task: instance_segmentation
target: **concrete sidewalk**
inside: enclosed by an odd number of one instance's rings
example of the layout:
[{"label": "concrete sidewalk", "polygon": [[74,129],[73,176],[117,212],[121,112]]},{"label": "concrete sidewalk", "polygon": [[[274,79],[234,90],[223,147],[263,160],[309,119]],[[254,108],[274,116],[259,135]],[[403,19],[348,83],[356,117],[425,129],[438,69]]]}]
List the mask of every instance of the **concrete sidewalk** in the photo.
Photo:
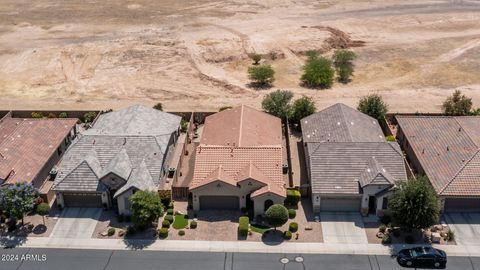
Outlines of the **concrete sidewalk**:
[{"label": "concrete sidewalk", "polygon": [[[102,239],[40,238],[31,237],[26,239],[10,239],[12,244],[16,243],[17,247],[34,248],[59,248],[82,249],[117,250],[134,250],[138,249],[156,251],[183,251],[206,252],[235,252],[272,253],[317,254],[344,254],[367,255],[391,255],[403,248],[409,247],[409,245],[401,245],[385,246],[378,244],[354,244],[302,243],[288,242],[267,244],[269,243],[246,241],[201,241],[179,240],[134,240],[112,239]],[[480,246],[449,246],[443,245],[437,247],[446,251],[449,256],[469,256],[480,257]],[[9,243],[7,238],[2,238],[1,243],[5,245]]]}]

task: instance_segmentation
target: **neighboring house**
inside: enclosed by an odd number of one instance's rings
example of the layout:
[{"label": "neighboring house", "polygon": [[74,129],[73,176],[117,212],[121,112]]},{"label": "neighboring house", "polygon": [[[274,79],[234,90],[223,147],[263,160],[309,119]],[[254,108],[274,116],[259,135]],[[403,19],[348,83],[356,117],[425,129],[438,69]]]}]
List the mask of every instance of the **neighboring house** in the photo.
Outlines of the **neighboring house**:
[{"label": "neighboring house", "polygon": [[48,199],[47,193],[50,189],[50,185],[45,181],[48,177],[51,170],[58,161],[76,134],[76,125],[77,119],[68,119],[52,118],[36,119],[12,118],[9,114],[0,121],[0,184],[4,185],[22,182],[30,183],[40,191],[44,199]]},{"label": "neighboring house", "polygon": [[302,119],[301,124],[308,174],[310,180],[313,208],[315,212],[326,211],[361,211],[363,215],[372,214],[382,215],[387,208],[388,198],[391,188],[394,187],[396,181],[401,181],[407,178],[403,156],[398,143],[386,141],[377,120],[343,104],[338,103],[319,112]]},{"label": "neighboring house", "polygon": [[398,116],[395,117],[398,124],[397,138],[406,154],[413,169],[419,174],[426,175],[441,199],[442,209],[446,212],[480,211],[480,117],[468,116],[455,117],[441,116]]},{"label": "neighboring house", "polygon": [[282,128],[280,119],[246,106],[240,106],[229,110],[223,111],[207,117],[204,125],[200,143],[196,151],[194,175],[189,189],[192,194],[193,209],[197,211],[205,209],[221,209],[236,210],[253,206],[255,216],[263,214],[266,209],[273,204],[282,203],[286,196],[282,171]]},{"label": "neighboring house", "polygon": [[130,215],[130,197],[136,190],[145,190],[158,191],[166,186],[165,176],[169,166],[169,160],[179,133],[181,117],[144,106],[133,106],[122,110],[107,113],[100,116],[92,128],[80,134],[65,154],[60,165],[59,171],[53,187],[57,195],[57,204],[62,207],[109,207],[118,208],[119,214]]}]

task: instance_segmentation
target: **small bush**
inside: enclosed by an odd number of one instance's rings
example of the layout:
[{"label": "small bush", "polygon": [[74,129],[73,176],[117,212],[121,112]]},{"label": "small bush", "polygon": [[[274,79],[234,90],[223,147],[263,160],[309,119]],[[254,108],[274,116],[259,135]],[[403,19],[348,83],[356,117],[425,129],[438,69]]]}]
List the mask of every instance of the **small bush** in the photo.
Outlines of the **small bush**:
[{"label": "small bush", "polygon": [[238,232],[240,236],[247,236],[249,228],[249,218],[244,216],[243,216],[239,218],[239,223]]},{"label": "small bush", "polygon": [[157,103],[157,104],[153,106],[153,108],[158,110],[163,111],[163,107],[162,103]]},{"label": "small bush", "polygon": [[447,234],[447,238],[450,242],[451,241],[455,240],[455,231],[449,228]]},{"label": "small bush", "polygon": [[289,209],[288,211],[289,219],[292,219],[296,217],[296,213],[295,209]]},{"label": "small bush", "polygon": [[382,244],[390,244],[391,242],[391,238],[389,234],[385,234],[382,239]]},{"label": "small bush", "polygon": [[67,112],[61,112],[58,117],[61,118],[68,118],[68,116]]},{"label": "small bush", "polygon": [[386,140],[390,142],[395,142],[396,140],[394,136],[392,135],[388,135],[390,136],[386,136]]},{"label": "small bush", "polygon": [[288,231],[285,231],[283,234],[283,238],[286,240],[291,240],[292,236],[292,232]]},{"label": "small bush", "polygon": [[90,123],[96,118],[97,114],[96,112],[88,112],[84,114],[84,122],[86,123]]},{"label": "small bush", "polygon": [[122,221],[123,223],[125,218],[123,214],[119,214],[118,216],[117,214],[117,221],[121,223]]},{"label": "small bush", "polygon": [[107,234],[108,232],[108,236],[113,236],[114,235],[116,230],[114,229],[116,228],[109,228]]},{"label": "small bush", "polygon": [[184,236],[185,235],[185,231],[183,230],[179,230],[178,233],[179,236]]},{"label": "small bush", "polygon": [[253,61],[254,61],[253,64],[254,65],[258,65],[262,58],[262,56],[258,54],[253,54],[250,56]]},{"label": "small bush", "polygon": [[197,222],[193,220],[193,221],[190,222],[190,228],[192,229],[196,229],[197,227]]},{"label": "small bush", "polygon": [[379,226],[379,232],[384,233],[385,233],[387,228],[386,225],[383,224]]},{"label": "small bush", "polygon": [[254,85],[259,86],[268,86],[272,84],[275,80],[275,73],[271,66],[269,65],[260,65],[256,66],[253,66],[248,68],[248,76]]},{"label": "small bush", "polygon": [[334,78],[334,70],[332,67],[332,62],[328,59],[323,57],[319,57],[317,53],[310,53],[309,57],[304,67],[303,66],[304,72],[302,76],[301,75],[301,80],[306,86],[311,87],[329,88],[332,86]]},{"label": "small bush", "polygon": [[405,243],[409,244],[413,244],[414,242],[414,237],[411,235],[407,235],[405,238]]},{"label": "small bush", "polygon": [[184,120],[183,118],[181,121],[181,132],[186,133],[188,129],[189,122]]},{"label": "small bush", "polygon": [[32,118],[43,118],[44,116],[42,112],[32,112],[31,115]]},{"label": "small bush", "polygon": [[170,209],[167,209],[167,215],[173,215],[174,211],[172,208],[168,208]]},{"label": "small bush", "polygon": [[391,222],[391,216],[389,215],[385,215],[381,217],[380,218],[380,222],[383,224],[388,226]]},{"label": "small bush", "polygon": [[223,106],[219,108],[219,112],[220,112],[231,109],[233,107],[231,106]]},{"label": "small bush", "polygon": [[164,238],[168,237],[168,232],[169,234],[168,228],[164,228],[162,227],[159,231],[159,236],[160,238]]},{"label": "small bush", "polygon": [[291,206],[297,206],[301,198],[301,192],[295,189],[288,189],[287,192],[287,196],[285,200],[285,204]]},{"label": "small bush", "polygon": [[162,224],[162,228],[169,228],[171,223],[167,220],[163,220]]},{"label": "small bush", "polygon": [[166,220],[170,222],[171,223],[173,223],[174,219],[173,215],[167,214],[164,218],[164,220]]},{"label": "small bush", "polygon": [[294,222],[293,222],[289,224],[289,231],[292,232],[297,232],[298,230],[298,223]]},{"label": "small bush", "polygon": [[174,209],[174,203],[172,200],[168,205],[168,209]]}]

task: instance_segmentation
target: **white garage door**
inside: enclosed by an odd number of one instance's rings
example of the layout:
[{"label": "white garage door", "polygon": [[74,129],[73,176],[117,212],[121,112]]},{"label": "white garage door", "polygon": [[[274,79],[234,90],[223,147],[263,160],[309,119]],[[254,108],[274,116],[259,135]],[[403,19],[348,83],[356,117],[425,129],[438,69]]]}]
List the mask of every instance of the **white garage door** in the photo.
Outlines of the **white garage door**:
[{"label": "white garage door", "polygon": [[323,211],[349,212],[356,212],[360,211],[361,199],[362,198],[330,198],[322,197],[320,201],[320,210]]}]

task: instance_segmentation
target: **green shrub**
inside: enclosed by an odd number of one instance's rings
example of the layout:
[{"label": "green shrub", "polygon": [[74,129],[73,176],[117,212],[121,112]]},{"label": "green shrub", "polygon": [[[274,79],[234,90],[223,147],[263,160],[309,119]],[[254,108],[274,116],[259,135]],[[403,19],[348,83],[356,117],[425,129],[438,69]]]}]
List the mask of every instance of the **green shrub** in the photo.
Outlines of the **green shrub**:
[{"label": "green shrub", "polygon": [[67,112],[61,112],[58,117],[61,118],[68,118],[68,116]]},{"label": "green shrub", "polygon": [[97,114],[96,112],[88,112],[84,114],[84,122],[86,123],[90,123],[96,118]]},{"label": "green shrub", "polygon": [[162,227],[159,231],[159,236],[160,238],[164,238],[168,237],[168,232],[169,234],[168,228],[164,228]]},{"label": "green shrub", "polygon": [[383,224],[379,226],[379,232],[384,233],[385,233],[387,228],[386,225]]},{"label": "green shrub", "polygon": [[172,208],[168,208],[170,209],[167,209],[167,215],[173,215],[174,210]]},{"label": "green shrub", "polygon": [[289,209],[288,211],[289,219],[292,219],[296,217],[296,213],[295,209]]},{"label": "green shrub", "polygon": [[391,242],[391,238],[389,234],[385,234],[382,239],[382,244],[390,244]]},{"label": "green shrub", "polygon": [[312,87],[329,88],[332,86],[334,78],[334,70],[332,67],[332,62],[328,59],[323,57],[319,57],[317,53],[310,53],[309,57],[304,67],[303,66],[304,72],[302,76],[301,75],[301,80],[305,86]]},{"label": "green shrub", "polygon": [[223,106],[219,108],[219,112],[221,112],[227,110],[232,109],[232,106]]},{"label": "green shrub", "polygon": [[174,203],[172,200],[168,205],[168,209],[174,209]]},{"label": "green shrub", "polygon": [[285,204],[291,206],[297,206],[301,198],[301,194],[299,190],[295,189],[288,189],[287,192],[287,196],[285,200]]},{"label": "green shrub", "polygon": [[447,234],[447,238],[450,242],[451,241],[455,240],[455,231],[449,228]]},{"label": "green shrub", "polygon": [[269,65],[259,65],[257,66],[253,66],[248,68],[248,76],[250,80],[251,80],[253,85],[258,86],[268,86],[272,84],[274,82],[275,78],[275,73],[271,66]]},{"label": "green shrub", "polygon": [[109,228],[107,234],[108,232],[108,236],[113,236],[114,235],[116,230],[114,229],[116,228]]},{"label": "green shrub", "polygon": [[153,108],[158,110],[163,111],[163,107],[162,103],[157,103],[157,104],[153,106]]},{"label": "green shrub", "polygon": [[293,222],[289,224],[289,231],[292,232],[297,232],[298,230],[298,223],[294,222]]},{"label": "green shrub", "polygon": [[194,220],[190,222],[190,228],[192,229],[196,229],[197,227],[197,222]]},{"label": "green shrub", "polygon": [[291,240],[292,236],[292,232],[288,231],[285,231],[283,234],[283,238],[286,240]]},{"label": "green shrub", "polygon": [[188,129],[189,122],[184,120],[183,118],[181,121],[181,132],[186,133]]},{"label": "green shrub", "polygon": [[163,228],[169,228],[171,223],[167,220],[163,220],[162,225]]},{"label": "green shrub", "polygon": [[388,135],[390,136],[386,136],[386,140],[390,142],[396,142],[396,140],[394,136],[392,135]]},{"label": "green shrub", "polygon": [[173,223],[174,219],[173,215],[167,214],[164,218],[164,220],[166,220],[170,222],[171,223]]},{"label": "green shrub", "polygon": [[41,112],[32,112],[31,115],[32,118],[43,118],[44,116],[45,115]]},{"label": "green shrub", "polygon": [[240,236],[247,236],[249,227],[249,218],[244,216],[243,216],[239,218],[239,223],[238,232]]},{"label": "green shrub", "polygon": [[[162,205],[166,206],[168,209],[168,205],[169,206],[171,202],[171,198],[170,194],[166,193],[161,193],[159,194]],[[172,207],[173,209],[173,206]]]},{"label": "green shrub", "polygon": [[255,54],[250,55],[250,58],[254,61],[253,64],[254,65],[258,65],[260,61],[262,58],[262,56],[258,54],[255,53]]},{"label": "green shrub", "polygon": [[184,236],[185,235],[185,231],[183,230],[179,230],[178,233],[179,236]]}]

